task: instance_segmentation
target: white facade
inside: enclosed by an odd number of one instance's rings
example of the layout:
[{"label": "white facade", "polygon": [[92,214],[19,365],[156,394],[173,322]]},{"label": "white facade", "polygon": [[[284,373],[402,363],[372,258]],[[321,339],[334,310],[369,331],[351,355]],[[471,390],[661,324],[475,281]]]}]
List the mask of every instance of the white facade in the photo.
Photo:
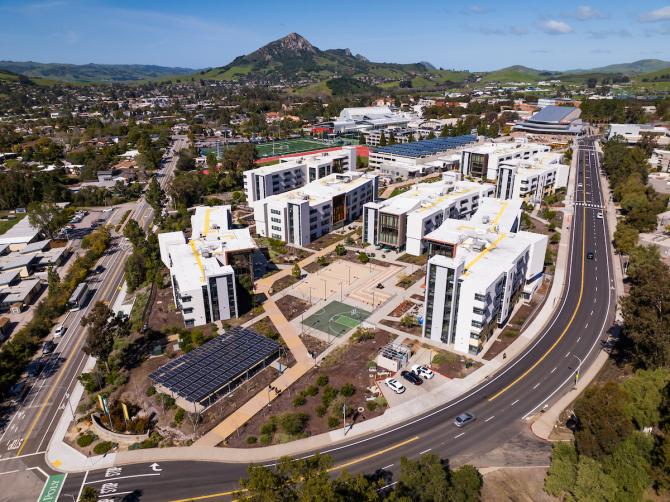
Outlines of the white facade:
[{"label": "white facade", "polygon": [[280,159],[280,163],[244,171],[244,189],[248,204],[267,197],[299,188],[310,182],[320,179],[331,174],[356,169],[357,154],[355,146],[347,146],[337,151]]},{"label": "white facade", "polygon": [[494,195],[495,189],[494,185],[455,180],[457,173],[444,173],[442,180],[438,182],[417,184],[407,191],[384,201],[367,203],[364,208],[363,227],[363,241],[371,244],[390,247],[396,249],[405,249],[408,254],[419,256],[425,251],[424,237],[437,228],[448,218],[467,219],[477,210],[482,199]]},{"label": "white facade", "polygon": [[[491,219],[489,214],[476,215],[466,226],[455,220],[446,220],[438,230],[429,236],[431,257],[427,266],[427,284],[425,294],[423,336],[450,344],[461,353],[478,354],[497,326],[505,323],[528,283],[537,281],[542,274],[543,261],[548,240],[546,236],[527,232],[502,231],[497,221],[505,219],[504,213],[511,201],[501,202],[500,215]],[[487,214],[487,208],[480,211]]]},{"label": "white facade", "polygon": [[617,136],[621,136],[628,144],[636,144],[642,140],[646,136],[650,136],[654,138],[657,144],[662,146],[670,144],[670,132],[666,127],[647,124],[610,124],[608,132],[607,139],[609,140]]},{"label": "white facade", "polygon": [[333,121],[333,132],[337,134],[348,132],[354,132],[371,129],[381,129],[394,126],[403,127],[411,120],[405,114],[396,112],[387,106],[373,106],[371,107],[366,107],[344,108],[340,113],[339,117]]},{"label": "white facade", "polygon": [[561,163],[562,154],[549,152],[543,152],[528,160],[516,159],[504,162],[498,168],[496,187],[496,197],[503,199],[521,199],[530,203],[538,203],[547,195],[554,193],[556,189],[567,187],[569,166]]},{"label": "white facade", "polygon": [[192,227],[192,238],[187,244],[183,232],[173,232],[158,234],[159,245],[162,261],[170,270],[175,304],[182,314],[186,327],[198,326],[235,317],[239,315],[234,269],[230,262],[231,256],[238,253],[253,252],[256,246],[247,229],[231,229],[232,219],[229,205],[215,207],[198,207],[191,219]]},{"label": "white facade", "polygon": [[364,205],[368,202],[376,200],[378,188],[378,176],[371,174],[364,174],[353,172],[347,172],[340,174],[332,174],[307,184],[301,188],[278,195],[271,196],[253,203],[256,231],[259,235],[277,239],[293,244],[304,246],[316,239],[359,218],[362,214]]},{"label": "white facade", "polygon": [[467,177],[483,179],[493,181],[497,179],[499,167],[504,163],[517,159],[522,159],[527,160],[541,153],[550,151],[550,146],[532,143],[518,142],[508,143],[487,143],[463,148],[460,166],[462,174]]}]

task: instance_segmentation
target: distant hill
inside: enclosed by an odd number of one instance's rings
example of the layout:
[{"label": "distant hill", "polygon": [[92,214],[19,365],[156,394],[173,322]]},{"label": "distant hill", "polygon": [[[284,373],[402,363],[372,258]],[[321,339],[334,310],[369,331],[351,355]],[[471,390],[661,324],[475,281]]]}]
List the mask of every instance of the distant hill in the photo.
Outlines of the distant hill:
[{"label": "distant hill", "polygon": [[40,78],[73,83],[97,83],[128,82],[172,76],[192,74],[195,70],[189,68],[167,67],[151,65],[126,65],[90,64],[82,65],[51,63],[0,61],[0,69],[32,78]]},{"label": "distant hill", "polygon": [[490,72],[485,73],[482,79],[485,82],[536,82],[545,79],[551,78],[557,74],[554,72],[539,70],[519,65],[515,65]]},{"label": "distant hill", "polygon": [[397,64],[372,62],[360,54],[355,55],[348,49],[337,49],[321,50],[297,33],[292,33],[282,38],[272,42],[249,54],[237,57],[230,63],[224,66],[200,72],[199,78],[235,81],[243,83],[265,84],[269,85],[310,86],[320,82],[334,80],[334,93],[353,84],[348,80],[338,82],[338,79],[354,79],[371,86],[387,83],[399,84],[404,81],[408,87],[413,79],[420,77],[424,79],[433,87],[442,83],[446,79],[428,63]]},{"label": "distant hill", "polygon": [[579,69],[566,71],[565,74],[600,73],[618,73],[630,76],[646,73],[654,72],[670,68],[670,62],[657,59],[643,59],[631,63],[615,64],[589,69]]}]

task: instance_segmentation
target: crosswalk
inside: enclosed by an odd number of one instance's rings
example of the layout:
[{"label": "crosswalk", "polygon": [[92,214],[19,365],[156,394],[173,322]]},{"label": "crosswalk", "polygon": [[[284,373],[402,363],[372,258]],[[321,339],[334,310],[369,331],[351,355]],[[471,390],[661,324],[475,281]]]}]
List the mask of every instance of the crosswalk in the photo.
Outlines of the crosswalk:
[{"label": "crosswalk", "polygon": [[597,209],[602,209],[605,207],[602,205],[590,203],[578,202],[574,202],[573,205],[578,206],[584,206],[588,208]]}]

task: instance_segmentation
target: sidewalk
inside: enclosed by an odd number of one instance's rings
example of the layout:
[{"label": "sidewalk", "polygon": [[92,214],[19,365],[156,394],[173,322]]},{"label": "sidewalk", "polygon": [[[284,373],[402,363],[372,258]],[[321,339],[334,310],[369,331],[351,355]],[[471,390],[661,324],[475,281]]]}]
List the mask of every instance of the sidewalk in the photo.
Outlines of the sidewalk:
[{"label": "sidewalk", "polygon": [[[584,390],[595,378],[609,358],[609,354],[604,350],[600,350],[595,360],[581,376],[576,385],[543,413],[539,418],[532,423],[531,429],[535,435],[544,440],[548,440],[562,412],[572,404]],[[603,199],[607,216],[608,230],[610,241],[612,241],[616,227],[617,220],[615,204],[610,202],[610,188],[607,180],[601,173],[600,178]],[[616,293],[615,298],[619,298],[624,294],[623,273],[619,255],[612,253],[614,282]],[[620,309],[616,307],[615,321],[618,325],[622,320]],[[596,146],[597,152],[602,153],[597,142]]]}]

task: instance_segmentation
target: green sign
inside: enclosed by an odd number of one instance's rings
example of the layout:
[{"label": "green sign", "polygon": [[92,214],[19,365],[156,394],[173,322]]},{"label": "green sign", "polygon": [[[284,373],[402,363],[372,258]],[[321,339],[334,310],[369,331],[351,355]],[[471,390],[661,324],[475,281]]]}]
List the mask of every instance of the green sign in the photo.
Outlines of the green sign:
[{"label": "green sign", "polygon": [[55,475],[50,475],[47,480],[45,484],[38,502],[56,502],[60,493],[65,478],[65,474],[57,474]]}]

